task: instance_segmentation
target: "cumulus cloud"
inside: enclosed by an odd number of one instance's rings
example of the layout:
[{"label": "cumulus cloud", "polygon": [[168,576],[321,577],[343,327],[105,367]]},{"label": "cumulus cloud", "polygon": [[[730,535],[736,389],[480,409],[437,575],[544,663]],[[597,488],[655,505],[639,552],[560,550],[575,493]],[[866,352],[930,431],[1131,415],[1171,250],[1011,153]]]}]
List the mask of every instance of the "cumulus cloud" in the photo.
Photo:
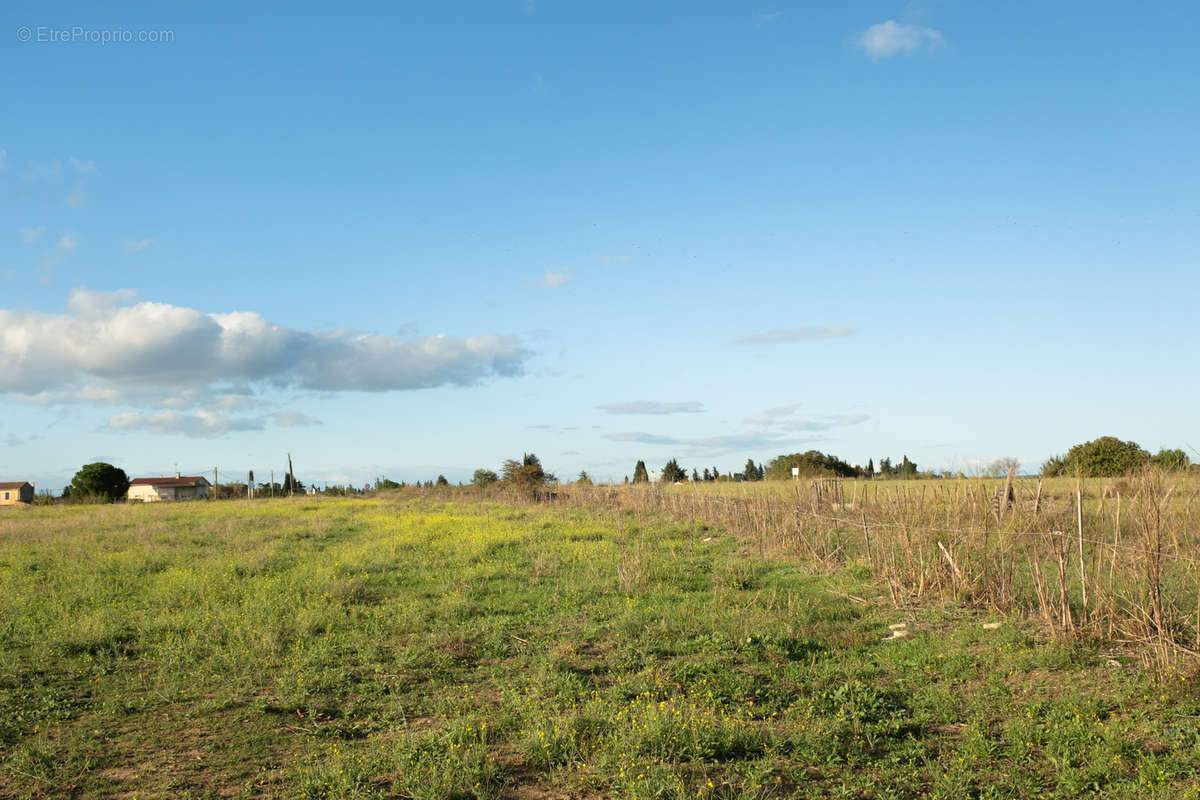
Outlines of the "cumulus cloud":
[{"label": "cumulus cloud", "polygon": [[770,344],[790,342],[818,340],[850,336],[854,331],[851,327],[844,325],[831,325],[829,326],[805,326],[787,329],[777,329],[764,332],[744,335],[735,340],[740,344]]},{"label": "cumulus cloud", "polygon": [[162,434],[172,434],[194,437],[215,438],[234,431],[262,430],[265,426],[265,420],[258,418],[230,418],[216,412],[202,410],[189,414],[174,411],[167,411],[151,413],[131,412],[113,415],[108,420],[109,427],[118,430],[139,430]]},{"label": "cumulus cloud", "polygon": [[666,403],[656,401],[642,400],[644,401],[620,402],[600,405],[597,408],[611,414],[645,414],[656,415],[686,413],[700,413],[704,411],[703,403],[697,401],[675,402]]},{"label": "cumulus cloud", "polygon": [[216,390],[221,384],[243,384],[333,392],[348,391],[379,392],[474,384],[489,376],[518,376],[530,354],[515,337],[487,334],[465,338],[442,335],[400,338],[345,330],[321,331],[295,329],[269,322],[254,312],[207,313],[190,308],[150,302],[134,302],[131,290],[98,293],[79,288],[71,293],[65,314],[0,310],[0,392],[53,399],[80,393],[122,395],[156,389],[174,394],[184,389]]},{"label": "cumulus cloud", "polygon": [[19,235],[23,244],[33,244],[39,241],[46,231],[46,226],[38,226],[36,227],[24,227],[19,229]]},{"label": "cumulus cloud", "polygon": [[56,245],[57,249],[68,252],[73,251],[78,248],[78,241],[76,237],[70,233],[61,237],[60,238]]},{"label": "cumulus cloud", "polygon": [[538,282],[538,286],[549,289],[558,288],[566,284],[570,279],[570,270],[564,270],[559,272],[547,272]]},{"label": "cumulus cloud", "polygon": [[902,53],[911,53],[924,49],[935,49],[945,43],[942,34],[934,29],[912,24],[901,24],[891,20],[886,21],[869,27],[858,37],[858,45],[873,59],[887,59]]}]

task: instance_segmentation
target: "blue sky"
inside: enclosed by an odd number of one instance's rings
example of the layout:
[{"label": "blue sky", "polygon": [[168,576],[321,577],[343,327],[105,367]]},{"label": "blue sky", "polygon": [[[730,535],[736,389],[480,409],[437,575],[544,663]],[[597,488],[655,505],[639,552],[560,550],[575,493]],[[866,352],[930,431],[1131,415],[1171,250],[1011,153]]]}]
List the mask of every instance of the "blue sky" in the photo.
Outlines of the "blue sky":
[{"label": "blue sky", "polygon": [[6,4],[0,18],[0,475],[58,489],[82,463],[106,459],[134,474],[282,469],[290,450],[301,481],[460,478],[531,450],[564,479],[582,470],[620,481],[639,459],[737,471],[747,460],[815,448],[858,463],[906,454],[922,467],[970,471],[999,456],[1017,456],[1029,470],[1077,442],[1112,434],[1153,448],[1200,443],[1196,420],[1200,228],[1200,71],[1194,43],[1200,8],[1191,3],[597,3],[518,0],[514,2],[303,6]]}]

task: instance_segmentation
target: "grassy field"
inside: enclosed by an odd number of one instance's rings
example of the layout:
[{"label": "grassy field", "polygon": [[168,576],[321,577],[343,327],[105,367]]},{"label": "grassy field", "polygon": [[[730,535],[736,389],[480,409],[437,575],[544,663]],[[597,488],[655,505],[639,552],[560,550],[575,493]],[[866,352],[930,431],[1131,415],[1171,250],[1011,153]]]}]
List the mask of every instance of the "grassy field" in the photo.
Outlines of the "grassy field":
[{"label": "grassy field", "polygon": [[1200,797],[1200,691],[1184,672],[1150,674],[1087,638],[1043,639],[1041,627],[946,603],[896,610],[878,571],[864,558],[844,558],[815,569],[713,525],[656,514],[413,499],[357,499],[31,509],[0,516],[0,797],[541,798],[973,797]]}]

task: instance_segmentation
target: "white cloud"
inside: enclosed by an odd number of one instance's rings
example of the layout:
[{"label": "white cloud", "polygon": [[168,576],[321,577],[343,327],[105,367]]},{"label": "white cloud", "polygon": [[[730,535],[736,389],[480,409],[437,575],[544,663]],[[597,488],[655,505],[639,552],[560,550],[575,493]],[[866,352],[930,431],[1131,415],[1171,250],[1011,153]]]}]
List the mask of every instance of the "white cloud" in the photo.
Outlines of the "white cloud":
[{"label": "white cloud", "polygon": [[40,240],[46,230],[46,226],[38,226],[30,228],[20,228],[19,231],[20,238],[23,244],[33,244]]},{"label": "white cloud", "polygon": [[217,408],[232,410],[240,410],[248,408],[255,404],[255,400],[250,396],[243,394],[225,394],[217,397],[213,403]]},{"label": "white cloud", "polygon": [[869,27],[858,37],[858,45],[873,59],[889,58],[902,53],[911,53],[924,49],[935,49],[944,44],[943,36],[938,30],[917,25],[896,23],[893,19]]},{"label": "white cloud", "polygon": [[763,410],[746,418],[747,423],[764,427],[777,426],[789,430],[810,432],[823,431],[838,427],[846,427],[858,424],[869,419],[869,415],[862,413],[844,413],[829,415],[808,419],[793,419],[795,413],[803,404],[796,403]]},{"label": "white cloud", "polygon": [[125,241],[123,244],[124,251],[128,253],[134,253],[142,251],[149,247],[153,240],[150,238],[144,238],[144,239],[133,241]]},{"label": "white cloud", "polygon": [[640,401],[611,403],[598,406],[597,408],[611,414],[650,414],[655,415],[685,413],[699,413],[705,411],[703,403],[696,401],[691,401],[667,403],[646,400]]},{"label": "white cloud", "polygon": [[320,425],[323,423],[320,420],[308,415],[299,412],[289,411],[275,413],[274,418],[275,424],[281,427],[304,427]]},{"label": "white cloud", "polygon": [[683,449],[685,456],[695,458],[707,458],[732,453],[743,453],[774,448],[779,448],[804,442],[817,441],[811,438],[798,438],[781,434],[768,433],[761,430],[705,437],[679,437],[655,434],[641,431],[623,432],[608,434],[603,437],[612,441],[671,447]]},{"label": "white cloud", "polygon": [[95,171],[95,163],[91,159],[85,162],[74,156],[70,156],[68,160],[73,169],[77,172],[82,174]]},{"label": "white cloud", "polygon": [[802,403],[795,403],[787,405],[766,409],[750,416],[745,419],[747,423],[755,425],[769,425],[792,415],[801,407]]},{"label": "white cloud", "polygon": [[64,203],[69,207],[75,209],[80,208],[84,203],[86,199],[82,186],[77,186],[73,191],[64,198]]},{"label": "white cloud", "polygon": [[78,240],[73,234],[67,234],[60,238],[56,245],[57,249],[68,252],[73,251],[78,248]]},{"label": "white cloud", "polygon": [[755,23],[756,27],[762,27],[770,24],[782,17],[783,13],[782,10],[760,14],[755,17]]},{"label": "white cloud", "polygon": [[54,402],[84,395],[144,396],[155,391],[169,397],[187,389],[217,392],[222,384],[255,384],[332,392],[347,391],[379,392],[473,384],[490,376],[518,376],[530,354],[515,337],[490,334],[464,338],[441,335],[402,338],[343,330],[327,331],[298,330],[271,323],[252,312],[205,313],[195,309],[151,302],[131,303],[135,294],[129,290],[108,293],[76,289],[67,301],[67,313],[55,314],[0,309],[0,393],[24,394],[32,402]]},{"label": "white cloud", "polygon": [[851,327],[844,325],[833,325],[829,326],[806,326],[788,329],[778,329],[760,333],[743,335],[736,340],[738,344],[769,344],[789,342],[818,340],[850,336],[854,332]]},{"label": "white cloud", "polygon": [[813,419],[801,420],[785,424],[786,429],[799,431],[810,432],[826,431],[838,427],[846,427],[861,423],[870,417],[865,414],[845,414]]},{"label": "white cloud", "polygon": [[230,418],[215,412],[201,410],[191,414],[186,414],[175,411],[166,411],[154,413],[131,412],[113,415],[108,420],[108,427],[119,430],[138,430],[162,434],[172,434],[194,437],[215,438],[233,431],[262,430],[265,426],[265,420],[258,418]]},{"label": "white cloud", "polygon": [[570,279],[570,270],[564,270],[559,272],[547,272],[538,282],[538,286],[549,289],[558,288],[566,284]]}]

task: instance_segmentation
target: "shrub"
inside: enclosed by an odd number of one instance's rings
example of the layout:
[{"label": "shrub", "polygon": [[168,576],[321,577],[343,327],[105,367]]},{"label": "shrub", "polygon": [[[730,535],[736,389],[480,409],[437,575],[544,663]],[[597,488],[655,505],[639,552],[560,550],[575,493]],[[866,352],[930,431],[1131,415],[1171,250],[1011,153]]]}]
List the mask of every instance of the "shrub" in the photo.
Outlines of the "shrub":
[{"label": "shrub", "polygon": [[1043,465],[1042,475],[1049,477],[1079,474],[1085,477],[1110,477],[1123,475],[1141,468],[1150,462],[1150,454],[1133,441],[1122,441],[1110,435],[1072,446],[1065,456],[1057,456],[1050,459]]}]

